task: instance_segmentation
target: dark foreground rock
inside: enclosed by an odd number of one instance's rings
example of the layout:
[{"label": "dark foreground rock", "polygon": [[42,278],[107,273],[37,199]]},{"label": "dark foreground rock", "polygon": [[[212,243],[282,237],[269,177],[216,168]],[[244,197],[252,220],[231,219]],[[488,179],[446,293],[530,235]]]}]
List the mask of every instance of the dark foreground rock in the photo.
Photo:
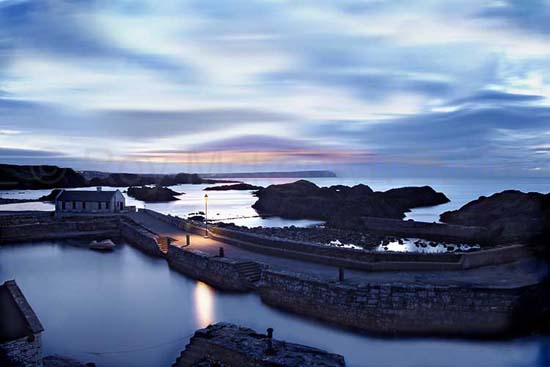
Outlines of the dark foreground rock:
[{"label": "dark foreground rock", "polygon": [[151,187],[147,187],[130,187],[127,192],[129,196],[142,201],[147,202],[162,202],[175,201],[180,200],[175,196],[183,194],[174,191],[168,188],[159,186]]},{"label": "dark foreground rock", "polygon": [[258,200],[253,206],[260,215],[273,215],[288,218],[301,218],[325,220],[331,225],[338,227],[346,227],[355,225],[359,218],[364,216],[400,219],[404,218],[404,213],[415,207],[437,205],[450,201],[444,194],[437,192],[430,187],[409,187],[394,189],[384,192],[375,192],[369,187],[365,185],[358,185],[351,187],[339,185],[326,188],[320,187],[306,180],[301,180],[293,183],[278,185],[271,185],[264,189],[259,190],[256,194]]},{"label": "dark foreground rock", "polygon": [[208,187],[203,190],[206,191],[221,191],[240,190],[254,190],[254,191],[262,189],[262,187],[244,183],[240,183],[236,184],[219,186]]},{"label": "dark foreground rock", "polygon": [[509,190],[486,197],[481,197],[465,205],[458,210],[445,212],[440,216],[440,220],[445,223],[469,226],[483,226],[487,228],[491,237],[496,241],[504,243],[522,242],[535,243],[541,243],[546,239],[550,238],[550,194],[532,193],[525,193],[513,190]]},{"label": "dark foreground rock", "polygon": [[269,338],[268,335],[256,333],[254,330],[227,323],[218,323],[196,331],[189,344],[173,366],[177,367],[198,366],[211,367],[215,366],[238,367],[246,366],[269,367],[316,367],[320,366],[329,367],[341,367],[346,365],[343,356],[326,352],[322,350]]}]

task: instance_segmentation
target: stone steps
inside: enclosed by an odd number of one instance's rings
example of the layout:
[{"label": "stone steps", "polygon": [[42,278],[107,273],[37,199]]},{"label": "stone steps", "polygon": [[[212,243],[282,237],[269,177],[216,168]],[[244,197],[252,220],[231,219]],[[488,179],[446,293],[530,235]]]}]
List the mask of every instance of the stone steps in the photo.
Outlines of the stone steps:
[{"label": "stone steps", "polygon": [[261,269],[260,265],[254,262],[248,261],[246,262],[242,262],[236,265],[238,272],[249,281],[249,282],[254,283],[260,280],[261,276]]}]

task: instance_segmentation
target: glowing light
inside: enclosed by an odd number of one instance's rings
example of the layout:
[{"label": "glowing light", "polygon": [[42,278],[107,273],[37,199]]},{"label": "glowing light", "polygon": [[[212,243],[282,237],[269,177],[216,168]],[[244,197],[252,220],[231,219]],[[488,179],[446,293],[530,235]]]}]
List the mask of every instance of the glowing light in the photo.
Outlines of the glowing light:
[{"label": "glowing light", "polygon": [[202,282],[198,282],[194,292],[195,319],[199,327],[203,328],[213,323],[215,318],[214,297],[214,292],[212,288],[206,284]]}]

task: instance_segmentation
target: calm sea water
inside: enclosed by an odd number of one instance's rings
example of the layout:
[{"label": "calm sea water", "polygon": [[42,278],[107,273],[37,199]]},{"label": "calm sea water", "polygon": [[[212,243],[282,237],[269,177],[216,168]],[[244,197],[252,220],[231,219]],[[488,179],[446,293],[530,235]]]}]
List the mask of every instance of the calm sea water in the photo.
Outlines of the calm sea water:
[{"label": "calm sea water", "polygon": [[[459,208],[466,203],[483,195],[487,196],[500,191],[510,189],[548,193],[550,189],[550,180],[541,178],[493,179],[396,178],[383,179],[377,178],[319,178],[310,180],[321,186],[329,186],[338,184],[353,185],[362,183],[370,186],[375,190],[382,191],[397,187],[430,185],[438,191],[444,192],[451,200],[449,203],[432,207],[414,209],[407,214],[407,218],[429,222],[438,221],[440,214],[445,211]],[[251,206],[256,200],[251,191],[208,191],[209,200],[208,204],[209,218],[213,220],[221,220],[247,226],[269,226],[278,227],[287,225],[304,226],[312,225],[320,222],[308,220],[291,220],[279,218],[259,218]],[[170,187],[175,191],[183,193],[177,201],[166,203],[149,203],[149,205],[127,196],[127,204],[139,207],[146,207],[160,212],[184,217],[190,213],[204,210],[204,188],[213,185],[178,185]],[[6,198],[35,199],[50,192],[49,190],[12,190],[10,191],[0,191],[0,197]],[[48,203],[22,203],[14,204],[0,205],[0,210],[53,210],[53,205]],[[241,179],[245,181],[257,185],[264,186],[295,181],[295,179]]]},{"label": "calm sea water", "polygon": [[321,348],[344,355],[349,366],[550,366],[550,338],[527,338],[508,341],[475,341],[422,338],[379,338],[347,331],[279,311],[262,304],[258,296],[226,293],[215,290],[203,283],[195,281],[169,269],[164,260],[149,257],[127,245],[121,245],[112,253],[98,253],[87,249],[85,243],[72,241],[0,246],[0,281],[16,279],[44,326],[43,342],[45,355],[58,354],[74,357],[86,362],[93,361],[99,366],[168,366],[173,363],[196,329],[217,321],[228,321],[254,328],[259,332],[273,326],[277,338]]}]

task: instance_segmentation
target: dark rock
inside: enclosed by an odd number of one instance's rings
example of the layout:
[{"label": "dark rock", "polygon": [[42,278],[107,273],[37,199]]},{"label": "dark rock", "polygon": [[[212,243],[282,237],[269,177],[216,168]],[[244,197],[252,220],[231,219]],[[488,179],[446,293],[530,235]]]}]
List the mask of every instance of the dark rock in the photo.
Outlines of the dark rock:
[{"label": "dark rock", "polygon": [[262,189],[262,187],[244,183],[237,183],[239,184],[226,185],[220,186],[208,187],[203,190],[208,191],[220,191],[239,190],[252,190],[256,191],[257,190]]},{"label": "dark rock", "polygon": [[50,194],[42,196],[38,199],[39,201],[54,202],[56,198],[62,190],[58,189],[55,189],[51,191]]},{"label": "dark rock", "polygon": [[61,168],[56,166],[40,165],[21,166],[15,165],[0,164],[0,189],[44,189],[64,187],[80,187],[88,185],[86,179],[80,174],[69,168]]},{"label": "dark rock", "polygon": [[490,236],[494,238],[495,242],[504,243],[524,242],[531,243],[541,243],[550,236],[550,194],[532,193],[524,193],[519,191],[509,190],[486,197],[482,197],[467,204],[458,210],[445,212],[440,216],[440,220],[445,223],[469,226],[483,226],[489,229]]},{"label": "dark rock", "polygon": [[110,186],[114,187],[137,186],[151,185],[164,186],[171,186],[181,184],[193,184],[216,183],[219,181],[203,179],[196,174],[180,173],[173,175],[134,174],[130,173],[112,173],[107,175],[104,177],[94,177],[89,181],[89,185],[94,186]]},{"label": "dark rock", "polygon": [[430,206],[446,203],[450,201],[443,193],[437,192],[432,188],[428,186],[423,186],[421,187],[405,187],[392,189],[384,192],[386,198],[387,198],[393,202],[400,202],[402,207],[411,208]]},{"label": "dark rock", "polygon": [[15,204],[22,203],[33,202],[37,200],[29,199],[22,199],[4,198],[0,198],[0,204]]},{"label": "dark rock", "polygon": [[219,323],[196,331],[190,342],[173,366],[177,367],[184,366],[250,366],[307,367],[321,366],[330,367],[345,367],[345,361],[343,357],[336,354],[332,354],[322,350],[302,345],[290,343],[271,338],[273,330],[268,329],[269,335],[256,333],[254,330],[227,323]]},{"label": "dark rock", "polygon": [[386,192],[375,192],[369,187],[365,185],[358,185],[351,187],[340,185],[326,188],[322,188],[306,180],[301,180],[293,183],[278,185],[271,185],[255,193],[259,200],[252,206],[261,215],[273,215],[288,218],[300,218],[326,220],[330,226],[352,228],[361,225],[360,217],[364,216],[402,219],[405,212],[417,206],[434,205],[445,203],[449,201],[443,194],[439,193],[428,187],[412,187],[390,190]]},{"label": "dark rock", "polygon": [[147,202],[164,202],[180,200],[174,196],[183,194],[174,191],[168,188],[159,186],[151,187],[132,187],[128,188],[128,195],[142,201]]}]

